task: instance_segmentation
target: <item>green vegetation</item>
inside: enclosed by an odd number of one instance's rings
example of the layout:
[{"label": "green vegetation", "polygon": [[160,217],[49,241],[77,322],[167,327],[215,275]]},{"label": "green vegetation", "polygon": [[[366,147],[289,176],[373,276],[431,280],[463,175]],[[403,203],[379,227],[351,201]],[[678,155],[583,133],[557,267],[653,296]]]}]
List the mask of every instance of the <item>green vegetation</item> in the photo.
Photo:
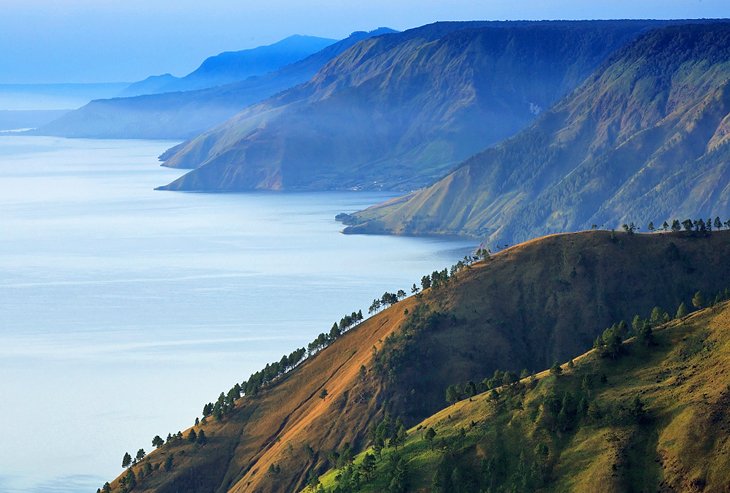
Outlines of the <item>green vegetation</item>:
[{"label": "green vegetation", "polygon": [[394,485],[408,485],[409,491],[424,490],[440,492],[585,491],[656,491],[659,485],[684,491],[688,485],[701,485],[705,491],[723,491],[730,468],[730,458],[719,452],[726,444],[727,435],[720,436],[710,430],[729,427],[726,414],[730,409],[730,386],[722,376],[730,369],[730,304],[724,303],[688,318],[653,325],[650,318],[643,322],[655,327],[653,345],[647,347],[638,336],[623,343],[617,357],[606,357],[597,350],[577,358],[573,367],[559,375],[552,371],[541,374],[539,379],[522,379],[448,407],[412,429],[400,449],[372,447],[349,463],[318,478],[316,491],[327,493],[401,491]]}]

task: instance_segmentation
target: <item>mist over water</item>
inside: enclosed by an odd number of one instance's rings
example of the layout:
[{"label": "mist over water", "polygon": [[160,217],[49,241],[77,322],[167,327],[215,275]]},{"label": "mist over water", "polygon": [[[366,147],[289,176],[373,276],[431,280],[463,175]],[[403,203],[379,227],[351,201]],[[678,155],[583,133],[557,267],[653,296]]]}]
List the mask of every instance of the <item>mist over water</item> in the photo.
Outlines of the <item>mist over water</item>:
[{"label": "mist over water", "polygon": [[181,172],[159,167],[156,158],[171,142],[78,140],[3,135],[0,139],[0,416],[4,424],[0,453],[0,491],[92,491],[119,473],[123,452],[151,451],[151,437],[187,428],[206,403],[279,356],[307,343],[344,314],[368,307],[371,300],[386,290],[406,289],[426,273],[452,264],[473,248],[471,243],[448,240],[342,235],[334,217],[338,212],[357,210],[389,197],[385,193],[305,193],[195,194],[152,191],[154,187],[174,180]]}]

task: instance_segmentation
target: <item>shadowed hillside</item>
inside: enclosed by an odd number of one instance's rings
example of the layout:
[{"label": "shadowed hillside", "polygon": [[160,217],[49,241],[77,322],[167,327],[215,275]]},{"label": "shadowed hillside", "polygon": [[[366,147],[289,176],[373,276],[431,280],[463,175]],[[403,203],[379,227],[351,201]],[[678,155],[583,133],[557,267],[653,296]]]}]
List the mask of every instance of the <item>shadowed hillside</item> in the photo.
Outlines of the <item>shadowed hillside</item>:
[{"label": "shadowed hillside", "polygon": [[[519,245],[465,268],[452,276],[431,276],[435,287],[396,303],[345,333],[321,351],[255,394],[238,399],[232,411],[192,428],[208,438],[204,444],[188,441],[189,429],[132,467],[137,479],[134,491],[172,492],[177,491],[292,491],[302,488],[310,474],[323,472],[337,460],[330,452],[359,451],[366,445],[367,429],[382,420],[386,411],[411,426],[444,407],[445,388],[455,383],[480,380],[497,370],[542,370],[556,360],[563,361],[590,348],[596,336],[613,323],[631,319],[636,313],[647,317],[656,304],[673,314],[682,301],[688,305],[696,289],[713,296],[730,279],[730,230],[700,236],[682,233],[641,235],[601,231],[551,236]],[[122,491],[119,482],[114,483],[115,491]]]},{"label": "shadowed hillside", "polygon": [[730,116],[730,23],[718,23],[666,27],[649,33],[617,53],[578,89],[540,117],[534,125],[514,137],[465,161],[458,169],[430,187],[413,194],[345,217],[349,233],[454,234],[487,238],[489,243],[514,242],[557,231],[588,229],[594,224],[609,228],[631,220],[643,224],[676,216],[730,214],[730,146],[728,141]]},{"label": "shadowed hillside", "polygon": [[371,449],[371,457],[380,456],[369,473],[362,454],[352,466],[347,465],[322,477],[322,492],[432,491],[437,492],[507,491],[614,492],[641,491],[726,492],[730,486],[730,390],[730,304],[726,302],[654,328],[650,345],[636,338],[624,343],[617,358],[601,358],[595,350],[576,358],[573,367],[565,363],[559,376],[549,371],[448,406],[412,429],[400,449],[390,446],[378,455]]},{"label": "shadowed hillside", "polygon": [[433,183],[464,158],[524,128],[539,113],[575,87],[612,52],[652,26],[665,25],[654,21],[580,21],[572,22],[504,22],[438,23],[399,33],[366,40],[349,49],[319,71],[311,81],[243,111],[224,124],[181,145],[166,156],[165,166],[197,169],[163,188],[173,190],[231,191],[260,189],[279,190],[375,189],[410,190]]}]

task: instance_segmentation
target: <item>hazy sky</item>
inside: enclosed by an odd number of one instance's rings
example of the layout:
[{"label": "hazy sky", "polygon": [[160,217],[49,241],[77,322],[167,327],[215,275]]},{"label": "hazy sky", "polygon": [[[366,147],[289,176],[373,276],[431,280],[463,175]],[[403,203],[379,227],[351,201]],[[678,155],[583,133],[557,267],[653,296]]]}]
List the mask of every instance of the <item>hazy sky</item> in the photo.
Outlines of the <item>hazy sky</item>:
[{"label": "hazy sky", "polygon": [[356,30],[368,30],[381,26],[404,29],[439,20],[459,20],[629,18],[679,18],[730,17],[730,0],[475,0],[260,0],[255,2],[240,0],[0,0],[0,83],[131,81],[166,72],[182,75],[192,70],[207,56],[226,50],[236,50],[270,43],[294,33],[341,38]]}]

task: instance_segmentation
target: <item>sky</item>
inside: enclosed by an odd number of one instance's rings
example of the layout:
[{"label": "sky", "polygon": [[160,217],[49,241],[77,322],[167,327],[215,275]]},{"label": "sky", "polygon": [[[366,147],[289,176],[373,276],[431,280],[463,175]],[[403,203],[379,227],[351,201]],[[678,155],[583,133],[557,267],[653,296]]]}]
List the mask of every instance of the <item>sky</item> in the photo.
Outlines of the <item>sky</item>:
[{"label": "sky", "polygon": [[382,26],[401,30],[440,20],[590,19],[623,18],[691,18],[730,17],[730,0],[363,0],[359,1],[333,0],[0,0],[0,84],[83,82],[132,82],[154,74],[169,73],[183,75],[195,69],[204,58],[222,51],[238,50],[271,43],[292,34],[307,34],[340,39],[357,30],[369,30]]}]

